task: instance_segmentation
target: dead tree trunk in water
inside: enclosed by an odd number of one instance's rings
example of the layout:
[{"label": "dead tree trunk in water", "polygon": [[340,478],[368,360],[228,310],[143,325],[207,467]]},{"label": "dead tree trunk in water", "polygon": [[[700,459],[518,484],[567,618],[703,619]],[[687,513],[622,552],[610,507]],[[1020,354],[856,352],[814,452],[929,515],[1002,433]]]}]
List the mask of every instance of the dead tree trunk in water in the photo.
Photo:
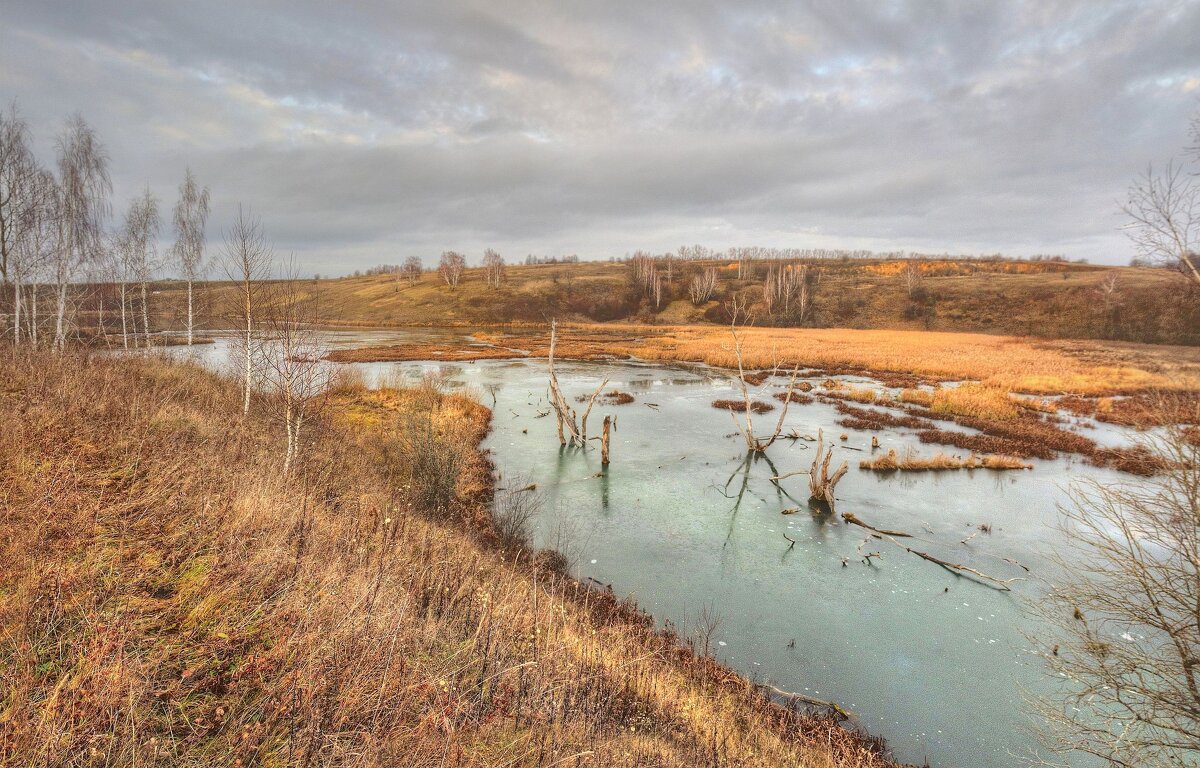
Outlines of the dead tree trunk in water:
[{"label": "dead tree trunk in water", "polygon": [[826,504],[832,512],[835,505],[835,486],[848,471],[848,462],[844,461],[833,475],[829,476],[829,465],[832,457],[833,447],[829,448],[822,460],[823,442],[823,430],[819,430],[815,454],[809,474],[810,494],[811,500]]},{"label": "dead tree trunk in water", "polygon": [[608,466],[609,462],[610,428],[612,421],[611,416],[605,416],[603,422],[601,441],[602,461],[602,466]]},{"label": "dead tree trunk in water", "polygon": [[556,320],[552,320],[550,342],[548,354],[548,362],[550,393],[550,401],[556,415],[557,427],[560,444],[564,445],[568,444],[567,431],[570,438],[569,442],[573,444],[581,443],[581,436],[575,421],[575,415],[563,395],[559,386],[554,367],[554,359],[556,344]]}]

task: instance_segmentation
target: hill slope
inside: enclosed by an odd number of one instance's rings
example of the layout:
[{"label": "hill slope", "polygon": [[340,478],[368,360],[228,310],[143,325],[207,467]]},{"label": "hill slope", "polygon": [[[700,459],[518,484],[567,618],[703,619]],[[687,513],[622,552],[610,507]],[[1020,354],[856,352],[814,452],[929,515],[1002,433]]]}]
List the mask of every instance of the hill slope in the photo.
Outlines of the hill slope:
[{"label": "hill slope", "polygon": [[237,387],[197,368],[148,358],[30,356],[0,360],[0,630],[0,763],[33,766],[231,765],[582,766],[886,766],[872,746],[824,718],[776,708],[744,680],[649,629],[646,618],[604,592],[589,591],[563,574],[550,554],[529,559],[510,525],[508,548],[488,511],[489,469],[475,447],[487,428],[489,412],[471,400],[430,389],[368,392],[345,383],[309,432],[298,472],[291,480],[280,476],[281,429],[266,399],[242,421]]}]

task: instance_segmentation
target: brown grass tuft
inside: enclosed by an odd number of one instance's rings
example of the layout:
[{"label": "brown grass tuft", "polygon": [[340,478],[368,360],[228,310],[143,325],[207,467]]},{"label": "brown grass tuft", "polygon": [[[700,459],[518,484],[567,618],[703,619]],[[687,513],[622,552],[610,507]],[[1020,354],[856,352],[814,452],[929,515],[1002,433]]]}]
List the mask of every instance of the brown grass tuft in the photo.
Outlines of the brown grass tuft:
[{"label": "brown grass tuft", "polygon": [[906,451],[901,457],[894,449],[890,449],[886,454],[859,462],[861,469],[879,472],[898,471],[935,471],[982,468],[996,470],[1033,469],[1031,465],[1013,456],[997,455],[978,456],[973,453],[965,459],[939,452],[929,457],[921,457],[911,451]]},{"label": "brown grass tuft", "polygon": [[[746,412],[746,403],[744,400],[720,399],[712,402],[712,407],[737,412]],[[775,409],[772,404],[756,400],[750,402],[750,408],[753,413],[766,413]]]}]

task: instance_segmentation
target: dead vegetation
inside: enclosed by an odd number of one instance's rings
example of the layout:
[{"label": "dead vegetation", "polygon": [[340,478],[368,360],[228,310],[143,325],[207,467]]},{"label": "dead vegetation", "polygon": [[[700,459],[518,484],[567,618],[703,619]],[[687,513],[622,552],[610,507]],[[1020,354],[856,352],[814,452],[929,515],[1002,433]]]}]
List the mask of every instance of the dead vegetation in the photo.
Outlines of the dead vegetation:
[{"label": "dead vegetation", "polygon": [[744,413],[748,407],[752,412],[761,414],[770,412],[774,410],[774,406],[769,403],[755,400],[751,401],[747,407],[747,401],[741,400],[723,399],[719,399],[712,402],[712,407],[719,409],[732,411],[739,413]]},{"label": "dead vegetation", "polygon": [[865,459],[860,462],[860,468],[877,472],[902,471],[934,471],[968,469],[982,469],[1003,470],[1032,469],[1032,465],[1012,456],[971,454],[965,458],[939,452],[931,456],[923,457],[909,450],[900,455],[892,448],[887,453],[871,459]]},{"label": "dead vegetation", "polygon": [[279,473],[278,434],[254,406],[248,419],[224,418],[242,407],[238,387],[192,366],[145,359],[38,355],[0,362],[0,482],[5,500],[0,542],[0,763],[32,766],[109,765],[692,766],[887,766],[875,743],[852,734],[826,716],[775,706],[761,689],[653,629],[649,618],[605,592],[589,590],[557,570],[554,558],[531,558],[503,542],[521,538],[523,513],[512,505],[490,509],[490,468],[475,447],[489,426],[485,407],[434,387],[367,392],[344,380],[330,408],[306,431],[306,445],[289,479]]}]

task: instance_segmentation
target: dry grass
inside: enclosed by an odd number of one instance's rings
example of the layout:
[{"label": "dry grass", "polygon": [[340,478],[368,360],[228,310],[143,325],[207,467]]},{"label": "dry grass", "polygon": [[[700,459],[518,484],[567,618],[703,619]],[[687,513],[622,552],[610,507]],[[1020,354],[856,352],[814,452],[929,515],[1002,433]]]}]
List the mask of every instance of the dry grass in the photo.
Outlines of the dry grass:
[{"label": "dry grass", "polygon": [[[936,380],[976,380],[1012,391],[1040,394],[1076,393],[1093,395],[1136,391],[1149,388],[1180,389],[1200,388],[1200,349],[1092,342],[1037,343],[1013,337],[914,331],[743,328],[745,365],[756,367],[773,366],[777,358],[785,368],[798,362],[803,367],[914,374]],[[615,345],[615,350],[651,360],[686,360],[726,367],[737,366],[729,346],[729,329],[706,327],[658,328],[636,346]]]},{"label": "dry grass", "polygon": [[[946,381],[971,380],[1009,391],[1036,394],[1114,395],[1149,390],[1200,390],[1200,349],[1100,342],[1035,342],[1021,338],[961,333],[886,330],[747,328],[741,329],[745,367],[759,369],[789,368],[794,365],[836,373],[857,373],[881,377],[887,384],[913,387],[919,380]],[[698,362],[726,368],[737,368],[728,328],[713,326],[650,326],[585,324],[563,327],[558,354],[565,359],[636,358],[667,362]],[[424,344],[373,347],[335,352],[338,360],[359,361],[432,359],[459,360],[546,356],[548,337],[541,327],[534,333],[482,332],[475,337],[488,345]]]},{"label": "dry grass", "polygon": [[191,366],[148,359],[86,359],[69,356],[0,361],[0,486],[6,511],[0,519],[0,764],[30,766],[89,765],[602,766],[880,766],[890,764],[830,720],[775,708],[740,677],[683,649],[633,609],[502,547],[488,512],[490,470],[475,446],[489,424],[486,408],[431,385],[408,391],[365,392],[353,381],[343,381],[331,409],[314,428],[295,479],[281,479],[277,427],[263,415],[240,421],[237,387]]},{"label": "dry grass", "polygon": [[910,450],[899,456],[893,448],[886,453],[871,459],[862,460],[859,465],[861,469],[879,472],[900,471],[936,471],[966,469],[986,469],[999,470],[1032,469],[1031,465],[1016,457],[1001,455],[989,455],[979,456],[973,453],[965,459],[940,452],[928,457],[922,457]]},{"label": "dry grass", "polygon": [[[723,399],[713,401],[712,407],[742,413],[746,411],[747,405],[745,400]],[[760,401],[752,400],[749,405],[751,412],[760,414],[769,412],[775,409],[772,404]]]},{"label": "dry grass", "polygon": [[1017,406],[1006,390],[993,386],[970,384],[965,384],[960,386],[941,388],[934,390],[928,407],[933,413],[954,416],[1001,421],[1007,421],[1017,418],[1019,412]]}]

